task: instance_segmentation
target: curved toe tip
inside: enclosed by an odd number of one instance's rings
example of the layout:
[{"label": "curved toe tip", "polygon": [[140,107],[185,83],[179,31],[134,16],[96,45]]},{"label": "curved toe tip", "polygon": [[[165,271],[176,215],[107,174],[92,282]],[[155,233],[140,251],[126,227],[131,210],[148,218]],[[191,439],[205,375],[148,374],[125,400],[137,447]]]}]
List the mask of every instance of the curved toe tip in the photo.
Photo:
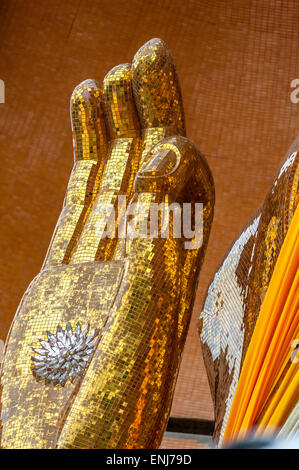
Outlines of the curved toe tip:
[{"label": "curved toe tip", "polygon": [[104,89],[108,86],[112,84],[115,84],[124,81],[131,80],[131,66],[129,63],[125,63],[116,66],[111,69],[105,76],[103,81]]},{"label": "curved toe tip", "polygon": [[171,52],[167,44],[162,39],[158,38],[153,38],[146,43],[138,50],[133,59],[132,66],[133,71],[137,72],[140,66],[144,68],[145,66],[150,67],[154,63],[158,61],[169,61],[174,62],[172,57]]},{"label": "curved toe tip", "polygon": [[90,101],[94,96],[99,94],[100,90],[100,86],[98,81],[94,79],[86,79],[76,86],[73,91],[71,98],[71,104],[75,104],[82,101],[83,100],[86,102]]}]

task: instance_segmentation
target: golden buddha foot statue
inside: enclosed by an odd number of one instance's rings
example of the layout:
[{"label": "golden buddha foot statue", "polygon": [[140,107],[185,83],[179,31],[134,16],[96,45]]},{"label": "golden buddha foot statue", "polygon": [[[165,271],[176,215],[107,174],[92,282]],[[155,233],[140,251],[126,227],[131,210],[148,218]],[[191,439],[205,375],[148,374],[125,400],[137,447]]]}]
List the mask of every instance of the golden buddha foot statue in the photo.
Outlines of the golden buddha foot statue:
[{"label": "golden buddha foot statue", "polygon": [[[217,271],[208,289],[203,309],[199,319],[199,328],[204,358],[215,408],[215,443],[221,446],[223,439],[238,381],[246,353],[258,318],[262,303],[266,294],[283,243],[295,212],[299,194],[299,137],[287,152],[286,157],[282,163],[264,201],[233,244]],[[258,425],[267,407],[267,403],[254,424]],[[290,425],[294,420],[294,415],[290,414]],[[297,406],[297,418],[298,422],[298,404]]]},{"label": "golden buddha foot statue", "polygon": [[[75,162],[70,178],[63,207],[42,270],[27,289],[14,319],[6,345],[2,372],[1,443],[2,448],[158,448],[169,416],[173,393],[192,309],[198,277],[206,248],[213,216],[214,196],[213,179],[204,157],[192,142],[185,138],[185,125],[181,93],[174,63],[168,48],[162,40],[152,39],[135,54],[132,65],[126,64],[115,67],[106,75],[102,88],[95,80],[86,80],[75,88],[71,100],[71,111]],[[174,209],[169,218],[169,235],[162,237],[151,227],[153,206],[175,208],[190,204],[190,231],[179,236],[175,232],[182,224],[175,222]],[[199,243],[195,207],[202,205],[202,229]],[[164,230],[165,220],[159,210],[157,227]]]}]

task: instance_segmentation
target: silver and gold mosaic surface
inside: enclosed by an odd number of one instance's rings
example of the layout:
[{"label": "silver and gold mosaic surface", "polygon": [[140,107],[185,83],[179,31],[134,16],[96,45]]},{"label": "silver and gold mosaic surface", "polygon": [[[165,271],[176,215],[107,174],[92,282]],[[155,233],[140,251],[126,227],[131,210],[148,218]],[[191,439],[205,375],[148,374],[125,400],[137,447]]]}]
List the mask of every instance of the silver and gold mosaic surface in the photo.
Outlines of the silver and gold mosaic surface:
[{"label": "silver and gold mosaic surface", "polygon": [[[204,358],[215,409],[215,432],[214,436],[216,445],[221,445],[226,425],[236,389],[244,358],[257,320],[261,305],[267,290],[278,256],[297,204],[299,196],[299,143],[298,138],[288,151],[281,165],[264,201],[232,246],[215,275],[208,289],[204,305],[198,323]],[[298,407],[293,412],[292,419],[299,423]],[[261,419],[266,409],[266,403],[255,424]]]},{"label": "silver and gold mosaic surface", "polygon": [[[205,159],[196,146],[186,139],[182,99],[174,63],[167,45],[159,39],[152,39],[136,53],[132,63],[117,66],[107,74],[102,85],[94,80],[86,80],[75,88],[71,100],[71,112],[74,148],[74,164],[61,213],[42,269],[25,292],[13,322],[6,346],[1,381],[1,447],[7,448],[159,448],[167,421],[193,304],[197,280],[207,244],[213,216],[214,198],[213,180]],[[99,208],[105,203],[115,207],[118,195],[126,196],[128,202],[142,202],[148,210],[144,220],[148,220],[150,202],[203,202],[203,244],[199,249],[185,250],[181,238],[140,238],[129,240],[104,237],[106,222]]]}]

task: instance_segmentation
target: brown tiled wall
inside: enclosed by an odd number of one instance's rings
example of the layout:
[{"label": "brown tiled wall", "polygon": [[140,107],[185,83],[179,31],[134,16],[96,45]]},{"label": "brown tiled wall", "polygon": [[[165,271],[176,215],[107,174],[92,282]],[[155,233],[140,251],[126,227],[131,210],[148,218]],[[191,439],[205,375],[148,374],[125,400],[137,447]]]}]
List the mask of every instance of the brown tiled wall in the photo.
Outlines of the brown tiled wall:
[{"label": "brown tiled wall", "polygon": [[209,448],[208,444],[206,444],[200,443],[195,440],[191,439],[173,438],[168,437],[164,437],[160,447],[160,449],[207,449]]},{"label": "brown tiled wall", "polygon": [[[181,81],[186,113],[188,134],[205,152],[214,175],[216,187],[216,211],[210,242],[201,277],[194,312],[175,395],[172,415],[213,419],[213,410],[196,331],[196,322],[208,283],[223,254],[248,218],[262,200],[283,154],[298,132],[298,105],[290,102],[290,81],[299,77],[299,0],[143,0],[0,0],[0,78],[6,83],[6,104],[0,104],[1,252],[0,277],[1,281],[0,338],[5,337],[17,306],[27,285],[40,269],[62,204],[65,189],[72,165],[72,143],[69,119],[69,98],[75,85],[86,78],[103,78],[107,71],[116,64],[130,61],[137,49],[151,37],[161,37],[169,44],[175,58]],[[164,446],[186,445],[166,438]]]}]

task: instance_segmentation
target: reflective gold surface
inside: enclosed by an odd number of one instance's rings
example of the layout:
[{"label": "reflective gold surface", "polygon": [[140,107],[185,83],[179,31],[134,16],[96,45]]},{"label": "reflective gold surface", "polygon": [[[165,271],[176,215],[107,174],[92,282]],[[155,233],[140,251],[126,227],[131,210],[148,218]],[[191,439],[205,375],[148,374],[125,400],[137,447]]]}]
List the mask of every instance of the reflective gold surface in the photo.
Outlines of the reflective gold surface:
[{"label": "reflective gold surface", "polygon": [[[234,243],[222,263],[208,289],[203,309],[199,321],[199,329],[205,362],[207,370],[212,394],[214,401],[216,422],[214,439],[221,445],[222,440],[244,358],[257,320],[261,305],[268,287],[280,250],[294,213],[299,193],[299,148],[297,139],[288,151],[284,159],[263,203]],[[266,409],[264,409],[255,424],[257,425]]]},{"label": "reflective gold surface", "polygon": [[[135,55],[132,66],[126,64],[113,68],[104,79],[103,92],[96,81],[88,80],[76,87],[71,100],[71,106],[75,161],[63,206],[42,271],[30,284],[20,304],[8,338],[2,375],[1,446],[7,448],[159,448],[167,421],[193,304],[197,280],[208,241],[214,206],[214,189],[212,177],[205,159],[196,146],[186,139],[181,93],[173,60],[165,43],[157,38],[146,43]],[[107,219],[103,218],[100,210],[104,202],[115,208],[118,196],[126,196],[129,203],[128,212],[134,203],[144,205],[143,223],[148,224],[151,203],[196,202],[203,203],[203,243],[199,248],[186,250],[182,238],[138,238],[132,239],[104,238]],[[100,340],[84,374],[67,380],[65,386],[33,375],[32,348],[40,348],[40,339],[46,344],[48,332],[55,334],[59,326],[64,327],[69,322],[73,330],[77,323],[99,330]],[[121,220],[119,212],[116,226]]]}]

